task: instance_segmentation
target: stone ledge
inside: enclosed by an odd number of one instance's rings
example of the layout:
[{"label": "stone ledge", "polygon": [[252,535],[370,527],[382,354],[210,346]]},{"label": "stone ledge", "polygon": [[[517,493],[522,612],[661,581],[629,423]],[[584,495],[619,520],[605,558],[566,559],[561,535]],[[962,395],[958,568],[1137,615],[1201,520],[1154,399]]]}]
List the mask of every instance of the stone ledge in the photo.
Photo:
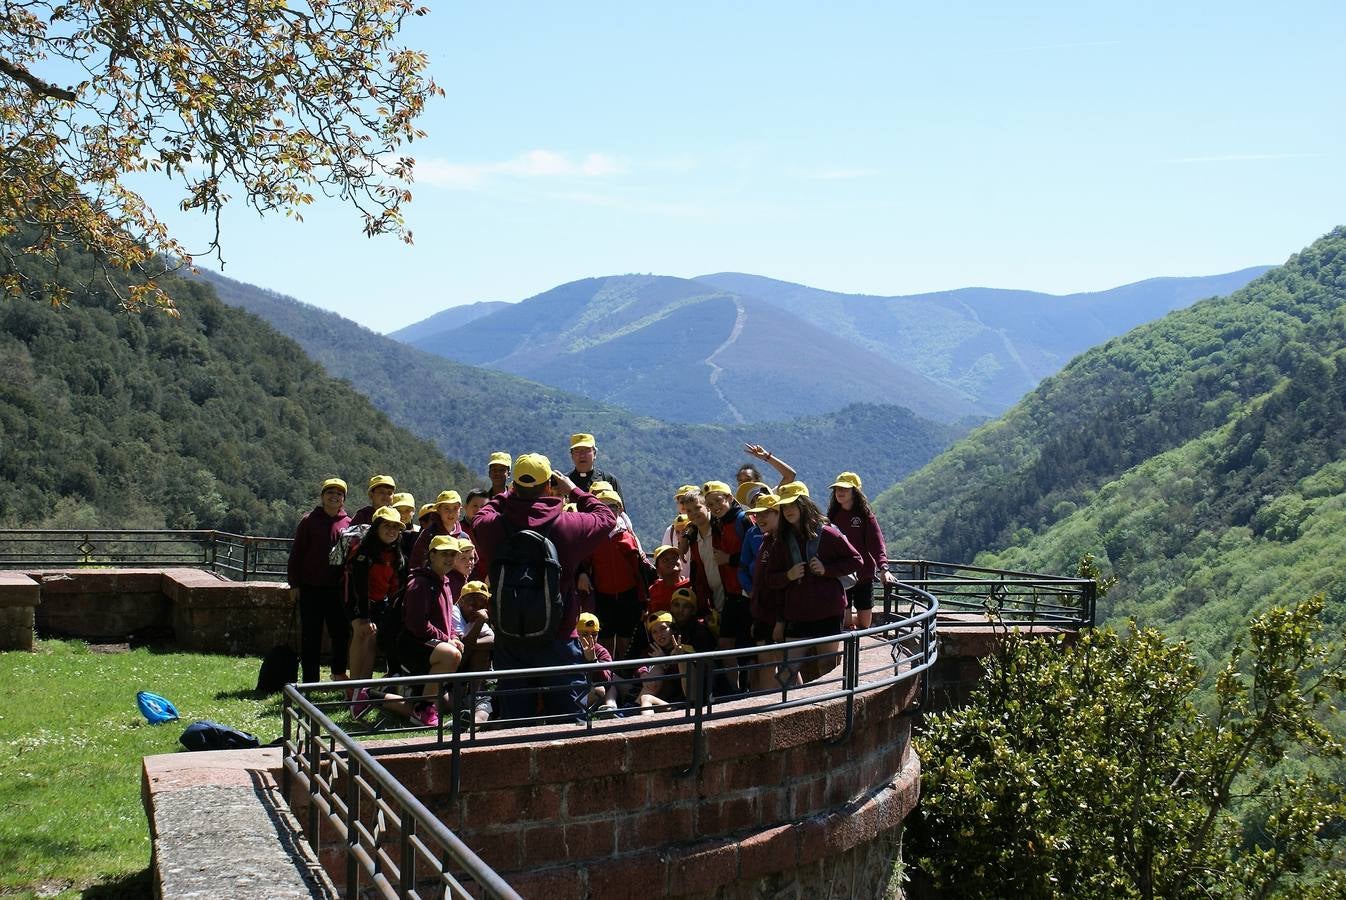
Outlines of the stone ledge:
[{"label": "stone ledge", "polygon": [[21,573],[13,572],[0,572],[0,650],[12,650],[31,651],[34,646],[34,632],[37,606],[41,603],[41,587],[36,581]]},{"label": "stone ledge", "polygon": [[339,894],[312,854],[298,824],[284,803],[274,777],[282,759],[278,749],[167,754],[143,759],[142,797],[149,821],[156,897],[218,897],[224,893],[233,898],[335,898]]}]

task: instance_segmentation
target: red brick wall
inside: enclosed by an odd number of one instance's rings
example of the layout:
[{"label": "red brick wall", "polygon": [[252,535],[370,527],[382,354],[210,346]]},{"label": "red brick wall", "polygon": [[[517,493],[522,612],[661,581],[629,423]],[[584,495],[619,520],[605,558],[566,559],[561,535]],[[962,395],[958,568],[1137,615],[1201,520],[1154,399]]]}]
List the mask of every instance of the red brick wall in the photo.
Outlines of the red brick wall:
[{"label": "red brick wall", "polygon": [[[693,728],[671,715],[658,730],[626,734],[558,737],[554,732],[531,744],[464,750],[460,795],[449,797],[449,754],[432,752],[380,757],[379,761],[525,897],[600,898],[677,896],[772,897],[783,884],[800,897],[827,895],[802,889],[816,880],[865,886],[852,896],[878,896],[899,862],[892,848],[902,821],[915,804],[919,790],[919,763],[910,745],[911,717],[903,714],[916,697],[916,684],[900,684],[857,697],[854,731],[844,737],[844,700],[708,723],[702,737],[705,762],[697,773],[683,774],[692,761]],[[320,856],[339,884],[344,877],[343,847],[327,845]],[[299,819],[304,822],[302,795],[295,797]]]}]

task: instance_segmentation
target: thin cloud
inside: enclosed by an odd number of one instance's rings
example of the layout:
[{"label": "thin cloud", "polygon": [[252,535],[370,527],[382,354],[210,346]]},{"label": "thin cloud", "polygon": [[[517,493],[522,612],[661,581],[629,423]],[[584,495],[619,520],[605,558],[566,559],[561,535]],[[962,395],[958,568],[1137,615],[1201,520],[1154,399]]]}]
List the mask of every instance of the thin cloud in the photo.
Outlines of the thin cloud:
[{"label": "thin cloud", "polygon": [[803,172],[800,177],[816,180],[851,180],[875,177],[882,174],[880,170],[869,168],[856,168],[833,167]]},{"label": "thin cloud", "polygon": [[690,203],[670,203],[654,201],[633,200],[608,194],[580,191],[553,192],[549,197],[558,201],[602,208],[619,210],[627,212],[662,215],[696,217],[704,215],[705,211],[701,206]]},{"label": "thin cloud", "polygon": [[607,154],[591,153],[578,160],[557,152],[543,149],[536,149],[508,160],[484,163],[459,163],[441,159],[418,160],[414,172],[417,183],[450,189],[469,190],[482,188],[493,178],[501,177],[524,178],[599,178],[622,174],[626,171],[626,165],[620,160]]},{"label": "thin cloud", "polygon": [[1208,163],[1237,162],[1319,158],[1323,154],[1311,153],[1271,153],[1269,154],[1228,154],[1170,159],[1162,161],[1169,164],[1185,164]]},{"label": "thin cloud", "polygon": [[1095,41],[1069,42],[1001,48],[998,52],[1003,54],[1085,48],[1120,45],[1124,42],[1117,40],[1101,40]]}]

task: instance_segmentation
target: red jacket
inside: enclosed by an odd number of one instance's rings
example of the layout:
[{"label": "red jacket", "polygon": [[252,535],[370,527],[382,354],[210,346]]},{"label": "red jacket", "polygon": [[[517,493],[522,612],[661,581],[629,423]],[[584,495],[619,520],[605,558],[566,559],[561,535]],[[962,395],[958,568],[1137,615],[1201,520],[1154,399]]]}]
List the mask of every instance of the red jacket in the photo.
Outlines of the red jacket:
[{"label": "red jacket", "polygon": [[430,568],[418,568],[411,573],[404,597],[404,628],[410,638],[423,642],[448,642],[453,636],[452,612],[454,599],[448,578],[438,576]]},{"label": "red jacket", "polygon": [[520,529],[543,529],[556,548],[561,567],[559,587],[566,600],[566,614],[558,628],[557,639],[572,637],[579,610],[574,584],[577,567],[597,550],[607,538],[617,521],[612,510],[589,493],[577,490],[569,498],[577,505],[577,511],[565,512],[561,498],[550,497],[524,498],[511,490],[492,498],[479,510],[472,522],[472,532],[483,570],[489,573],[493,552],[506,538],[506,522]]},{"label": "red jacket", "polygon": [[[726,595],[742,595],[742,589],[738,579],[738,562],[742,541],[733,519],[717,523],[713,519],[710,524],[713,548],[727,553],[730,559],[727,563],[717,566],[721,581]],[[712,598],[713,594],[706,576],[704,562],[700,559],[700,539],[689,539],[691,567],[691,582],[699,598]],[[700,532],[693,526],[688,531],[695,534]]]},{"label": "red jacket", "polygon": [[293,587],[340,587],[342,571],[341,567],[329,565],[328,557],[342,530],[350,524],[350,518],[343,508],[335,517],[328,516],[319,505],[301,519],[296,530],[287,565],[288,582]]},{"label": "red jacket", "polygon": [[862,516],[858,510],[846,511],[842,509],[831,521],[860,553],[864,563],[857,577],[860,582],[871,582],[875,579],[876,573],[887,569],[886,545],[879,525],[871,510],[867,516]]},{"label": "red jacket", "polygon": [[594,553],[590,560],[593,573],[594,592],[610,595],[616,595],[644,585],[641,575],[640,551],[633,535],[626,530],[608,538]]},{"label": "red jacket", "polygon": [[782,617],[787,622],[815,621],[841,615],[846,608],[847,598],[838,579],[842,575],[858,573],[863,565],[861,555],[835,526],[826,523],[820,531],[817,558],[824,564],[824,575],[816,575],[806,567],[804,576],[796,581],[790,581],[787,572],[795,563],[787,541],[795,540],[802,561],[806,562],[805,548],[793,535],[785,539],[773,535],[770,548],[764,543],[763,556],[759,557],[759,579],[768,590],[779,593]]}]

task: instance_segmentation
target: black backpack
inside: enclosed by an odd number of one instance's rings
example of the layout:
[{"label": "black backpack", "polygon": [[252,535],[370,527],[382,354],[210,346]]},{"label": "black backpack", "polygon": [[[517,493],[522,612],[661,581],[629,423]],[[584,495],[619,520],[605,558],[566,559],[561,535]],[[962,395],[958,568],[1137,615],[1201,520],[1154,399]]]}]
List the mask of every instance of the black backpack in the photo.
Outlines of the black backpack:
[{"label": "black backpack", "polygon": [[505,521],[506,538],[493,552],[489,575],[493,601],[492,625],[499,640],[521,645],[541,645],[554,640],[565,613],[565,603],[559,588],[561,567],[555,545],[543,530],[520,529]]},{"label": "black backpack", "polygon": [[264,656],[257,679],[256,691],[268,695],[279,692],[285,684],[298,682],[300,661],[299,656],[290,644],[281,644],[273,647]]},{"label": "black backpack", "polygon": [[180,743],[188,750],[196,751],[241,749],[256,748],[260,746],[259,740],[252,734],[209,720],[200,720],[189,726],[180,737]]}]

